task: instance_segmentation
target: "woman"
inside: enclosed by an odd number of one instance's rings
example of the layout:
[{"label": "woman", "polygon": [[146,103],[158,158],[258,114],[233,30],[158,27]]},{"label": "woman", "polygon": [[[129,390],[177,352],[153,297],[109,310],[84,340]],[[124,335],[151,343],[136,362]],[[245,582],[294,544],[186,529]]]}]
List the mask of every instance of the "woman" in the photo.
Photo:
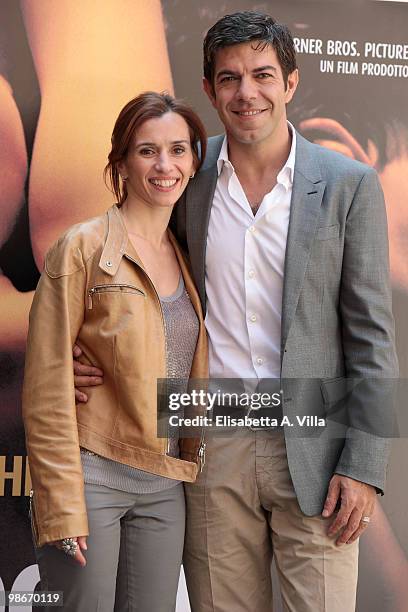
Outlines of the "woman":
[{"label": "woman", "polygon": [[[147,92],[130,101],[119,114],[112,136],[112,148],[105,171],[118,201],[106,214],[70,228],[49,251],[31,310],[23,396],[23,413],[33,486],[32,521],[43,590],[61,590],[64,594],[64,611],[129,610],[162,612],[174,610],[184,537],[184,501],[182,481],[195,481],[204,444],[200,438],[171,440],[157,438],[157,378],[204,378],[207,374],[206,339],[199,299],[180,249],[167,228],[172,210],[194,172],[199,168],[198,145],[205,154],[205,130],[193,111],[169,95]],[[105,370],[105,385],[92,389],[85,410],[75,406],[72,370],[72,347],[76,337],[85,360]]]}]

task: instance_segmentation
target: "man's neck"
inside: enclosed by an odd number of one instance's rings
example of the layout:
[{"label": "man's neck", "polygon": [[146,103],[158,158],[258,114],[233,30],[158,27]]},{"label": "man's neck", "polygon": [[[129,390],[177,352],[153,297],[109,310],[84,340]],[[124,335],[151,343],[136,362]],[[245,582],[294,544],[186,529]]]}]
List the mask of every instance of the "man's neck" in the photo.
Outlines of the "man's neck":
[{"label": "man's neck", "polygon": [[286,123],[281,135],[275,134],[274,139],[252,144],[244,143],[238,143],[232,139],[228,139],[229,160],[232,164],[252,210],[255,215],[265,195],[271,192],[277,182],[278,175],[288,159],[291,147],[292,136]]},{"label": "man's neck", "polygon": [[239,177],[244,176],[248,178],[252,177],[255,179],[271,172],[277,175],[284,165],[288,158],[291,147],[292,137],[286,122],[284,127],[274,134],[273,137],[257,143],[244,143],[238,142],[228,135],[228,157],[236,172]]}]

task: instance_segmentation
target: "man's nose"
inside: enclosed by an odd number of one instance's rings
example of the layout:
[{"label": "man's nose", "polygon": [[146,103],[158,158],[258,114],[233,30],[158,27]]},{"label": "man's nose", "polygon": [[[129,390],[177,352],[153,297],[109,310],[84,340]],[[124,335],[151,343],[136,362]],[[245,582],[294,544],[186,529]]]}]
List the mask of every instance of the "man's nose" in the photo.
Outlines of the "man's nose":
[{"label": "man's nose", "polygon": [[239,100],[246,101],[254,100],[257,96],[257,90],[256,85],[253,80],[250,76],[243,76],[240,81],[240,84],[236,94]]}]

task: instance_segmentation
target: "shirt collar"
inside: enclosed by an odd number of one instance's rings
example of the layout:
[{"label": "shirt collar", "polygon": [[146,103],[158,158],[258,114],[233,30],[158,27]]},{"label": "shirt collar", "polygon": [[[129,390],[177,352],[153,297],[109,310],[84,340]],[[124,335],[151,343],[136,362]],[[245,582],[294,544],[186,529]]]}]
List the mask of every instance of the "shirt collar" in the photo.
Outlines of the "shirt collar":
[{"label": "shirt collar", "polygon": [[[287,121],[288,126],[292,136],[292,141],[289,155],[284,165],[277,176],[277,182],[283,185],[287,190],[293,185],[293,177],[295,164],[296,148],[296,131],[291,123]],[[220,175],[225,165],[233,170],[234,170],[232,165],[228,157],[228,145],[227,136],[225,136],[223,142],[217,162],[218,177]]]}]

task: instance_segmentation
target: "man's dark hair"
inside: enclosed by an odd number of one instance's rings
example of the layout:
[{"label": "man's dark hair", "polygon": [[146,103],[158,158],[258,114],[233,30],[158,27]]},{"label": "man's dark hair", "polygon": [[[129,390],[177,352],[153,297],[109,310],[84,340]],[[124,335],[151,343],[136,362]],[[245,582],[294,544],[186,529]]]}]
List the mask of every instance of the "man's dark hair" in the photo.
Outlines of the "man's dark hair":
[{"label": "man's dark hair", "polygon": [[204,75],[208,82],[213,86],[216,54],[219,49],[233,45],[254,41],[256,43],[253,49],[262,51],[267,45],[271,45],[275,50],[282,70],[284,81],[286,88],[288,75],[297,68],[295,47],[291,33],[287,26],[279,23],[267,14],[254,11],[242,11],[224,16],[211,27],[208,31],[203,44],[204,68]]}]

